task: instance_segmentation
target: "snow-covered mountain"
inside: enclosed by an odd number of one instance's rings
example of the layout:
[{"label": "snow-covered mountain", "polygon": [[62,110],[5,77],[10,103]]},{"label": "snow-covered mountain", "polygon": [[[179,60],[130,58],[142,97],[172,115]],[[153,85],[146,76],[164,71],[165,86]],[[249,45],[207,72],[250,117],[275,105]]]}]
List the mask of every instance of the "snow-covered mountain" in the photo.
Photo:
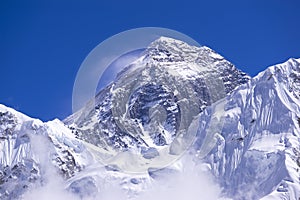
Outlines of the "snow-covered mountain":
[{"label": "snow-covered mountain", "polygon": [[[119,73],[115,81],[97,94],[96,99],[63,121],[56,120],[44,123],[37,119],[33,119],[0,104],[0,199],[42,199],[41,194],[33,192],[49,186],[48,192],[56,186],[67,192],[71,199],[102,199],[105,188],[119,185],[125,193],[128,199],[138,199],[138,196],[157,184],[156,180],[167,174],[171,176],[182,172],[187,164],[185,156],[181,159],[182,154],[188,155],[201,170],[212,173],[217,185],[222,189],[219,199],[300,199],[300,59],[291,59],[284,63],[270,67],[253,78],[249,77],[208,47],[194,47],[178,40],[162,37],[151,44],[137,61],[132,63]],[[193,137],[190,144],[185,147],[184,151],[179,151],[181,138],[189,137],[190,131]],[[166,159],[168,163],[158,162],[159,158]],[[62,177],[57,183],[57,177]]]},{"label": "snow-covered mountain", "polygon": [[[204,111],[200,118],[200,123],[197,140],[195,144],[196,153],[200,148],[205,134],[213,134],[216,139],[215,145],[208,156],[203,157],[223,188],[226,195],[234,199],[257,199],[267,196],[262,199],[298,199],[300,195],[300,99],[299,86],[300,80],[300,59],[291,59],[284,63],[270,67],[256,76],[247,83],[240,86],[224,99],[218,102]],[[211,132],[209,128],[211,124],[207,122],[212,118],[217,121],[221,121],[223,127],[221,132]],[[222,105],[223,110],[216,110]],[[219,117],[215,115],[218,113]]]},{"label": "snow-covered mountain", "polygon": [[[139,58],[119,73],[115,81],[109,85],[96,96],[96,101],[88,104],[81,110],[69,117],[64,121],[76,134],[77,138],[101,148],[101,160],[107,162],[121,152],[130,148],[137,148],[145,158],[141,165],[148,163],[147,157],[156,157],[162,149],[169,148],[170,154],[178,154],[179,149],[171,145],[181,133],[186,132],[193,119],[208,106],[220,99],[239,85],[245,83],[249,80],[249,76],[239,70],[221,56],[207,47],[199,47],[191,46],[181,41],[169,38],[162,37],[152,43]],[[132,170],[136,170],[136,164]]]}]

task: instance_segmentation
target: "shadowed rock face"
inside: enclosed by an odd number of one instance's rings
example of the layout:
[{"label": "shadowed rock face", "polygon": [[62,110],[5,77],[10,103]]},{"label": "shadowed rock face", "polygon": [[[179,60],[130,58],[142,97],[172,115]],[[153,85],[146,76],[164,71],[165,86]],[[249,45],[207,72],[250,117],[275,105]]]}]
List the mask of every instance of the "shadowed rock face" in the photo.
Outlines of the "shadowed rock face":
[{"label": "shadowed rock face", "polygon": [[[172,137],[174,137],[178,128],[179,128],[180,112],[179,105],[178,107],[176,96],[174,96],[172,92],[168,91],[161,85],[147,84],[137,89],[131,96],[129,100],[129,108],[130,118],[134,119],[138,122],[140,122],[146,131],[149,131],[151,137],[155,145],[159,146],[163,146],[167,144],[164,130],[168,131]],[[162,126],[159,130],[159,124],[161,120],[166,120]],[[155,111],[154,107],[158,107],[159,106],[162,111]]]}]

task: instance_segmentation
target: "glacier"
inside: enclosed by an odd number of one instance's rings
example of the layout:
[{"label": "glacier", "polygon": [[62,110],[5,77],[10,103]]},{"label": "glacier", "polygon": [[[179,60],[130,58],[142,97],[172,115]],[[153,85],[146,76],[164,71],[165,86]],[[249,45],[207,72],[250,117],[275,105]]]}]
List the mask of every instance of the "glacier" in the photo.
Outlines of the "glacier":
[{"label": "glacier", "polygon": [[[188,199],[215,199],[300,199],[300,59],[290,59],[284,63],[270,67],[253,78],[250,77],[208,47],[195,47],[174,39],[163,37],[151,43],[142,56],[121,71],[114,81],[96,95],[95,104],[90,103],[63,121],[57,119],[47,122],[31,118],[11,108],[0,104],[0,199],[44,199],[36,191],[48,187],[47,193],[56,187],[65,192],[58,193],[62,199],[106,199],[105,195],[118,195],[115,199],[147,199],[147,190],[154,196],[153,188],[158,184],[161,191],[175,185],[168,186],[167,179],[177,177],[176,181],[182,183],[176,190],[182,189]],[[184,151],[180,151],[175,144],[179,134],[190,131],[193,138]],[[160,84],[146,84],[153,82],[152,77]],[[191,190],[195,185],[199,185],[200,189]],[[164,158],[171,159],[164,163],[160,163]],[[204,196],[209,190],[212,195]],[[55,199],[55,194],[47,194]],[[202,178],[207,184],[199,182]],[[192,107],[194,112],[188,113]],[[192,95],[181,95],[188,93]]]}]

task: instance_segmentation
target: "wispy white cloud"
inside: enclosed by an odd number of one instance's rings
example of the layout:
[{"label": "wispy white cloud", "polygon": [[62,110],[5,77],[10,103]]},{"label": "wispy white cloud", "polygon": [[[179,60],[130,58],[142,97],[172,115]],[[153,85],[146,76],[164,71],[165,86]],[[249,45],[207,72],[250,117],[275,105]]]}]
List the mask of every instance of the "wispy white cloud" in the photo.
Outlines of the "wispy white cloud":
[{"label": "wispy white cloud", "polygon": [[[146,191],[142,192],[137,196],[130,199],[131,200],[167,200],[165,199],[180,200],[184,199],[191,200],[211,200],[218,199],[221,191],[217,184],[213,180],[213,178],[210,173],[201,169],[200,165],[195,165],[192,159],[185,158],[182,163],[184,163],[183,168],[180,172],[164,173],[152,182],[153,184]],[[57,172],[53,165],[50,163],[49,154],[51,152],[51,148],[45,144],[49,143],[45,137],[41,136],[34,136],[34,143],[33,141],[34,152],[37,153],[39,161],[40,161],[44,178],[43,184],[31,189],[23,196],[23,200],[80,200],[129,200],[126,193],[121,188],[117,182],[107,183],[104,185],[98,185],[98,194],[89,197],[81,198],[78,196],[65,189],[66,186],[64,181]]]},{"label": "wispy white cloud", "polygon": [[195,165],[191,159],[185,159],[183,168],[182,172],[169,174],[158,180],[154,182],[154,186],[135,200],[166,200],[164,199],[180,200],[184,199],[191,200],[213,200],[218,199],[221,193],[221,190],[217,184],[213,181],[213,177],[208,171],[204,171],[200,167],[200,165]]}]

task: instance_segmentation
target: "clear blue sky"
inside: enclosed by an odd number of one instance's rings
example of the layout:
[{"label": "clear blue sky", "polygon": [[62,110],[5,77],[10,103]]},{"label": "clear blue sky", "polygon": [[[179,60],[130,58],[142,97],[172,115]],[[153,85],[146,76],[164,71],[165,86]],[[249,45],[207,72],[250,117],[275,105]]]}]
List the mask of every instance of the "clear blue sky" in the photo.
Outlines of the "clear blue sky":
[{"label": "clear blue sky", "polygon": [[268,66],[285,61],[290,57],[300,57],[300,0],[258,0],[230,1],[218,0],[207,1],[196,0],[192,1],[162,0],[140,1],[130,1],[100,0],[96,1],[82,0],[57,0],[33,1],[1,0],[0,8],[0,103],[13,107],[31,116],[47,120],[57,117],[62,119],[71,114],[72,89],[74,80],[81,63],[89,52],[102,41],[115,34],[128,29],[147,26],[164,27],[179,31],[188,35],[203,45],[209,46],[247,73],[254,75]]}]

